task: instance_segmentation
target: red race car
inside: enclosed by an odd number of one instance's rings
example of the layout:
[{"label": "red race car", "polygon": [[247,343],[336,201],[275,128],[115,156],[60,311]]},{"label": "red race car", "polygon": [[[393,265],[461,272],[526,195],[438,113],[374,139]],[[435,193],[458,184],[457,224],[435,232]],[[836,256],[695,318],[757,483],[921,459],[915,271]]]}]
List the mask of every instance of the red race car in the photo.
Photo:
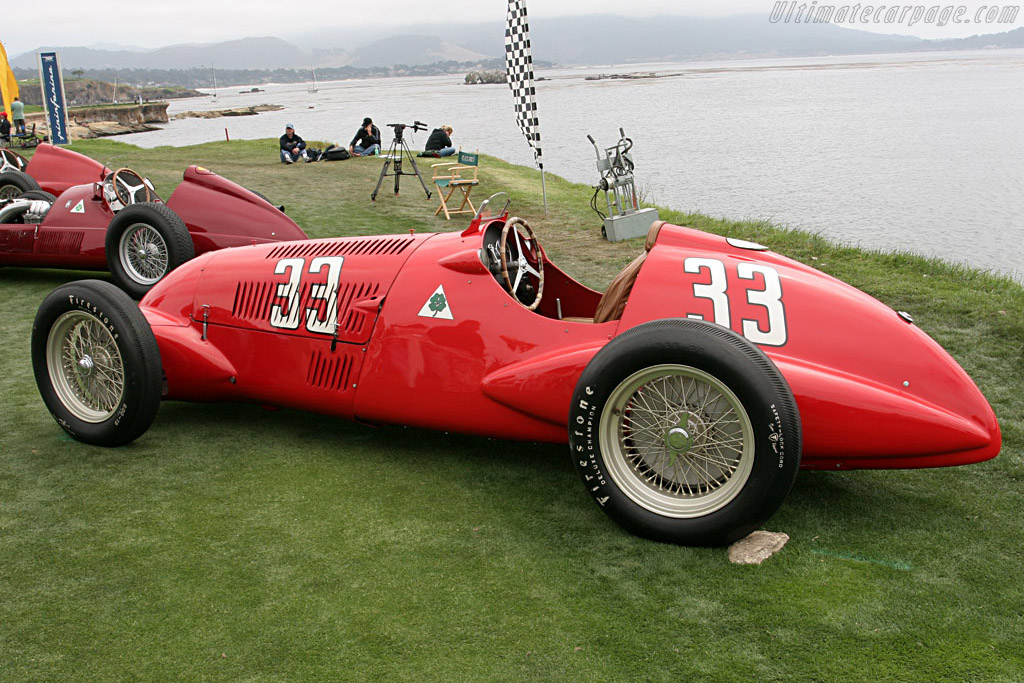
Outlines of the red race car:
[{"label": "red race car", "polygon": [[[0,265],[51,267],[110,271],[116,284],[138,299],[171,270],[199,254],[225,247],[307,239],[305,233],[278,208],[271,205],[266,199],[206,169],[191,165],[184,173],[183,180],[165,204],[156,194],[151,183],[127,168],[112,171],[88,157],[44,144],[28,164],[28,171],[41,170],[43,179],[39,184],[25,172],[12,169],[0,173]],[[66,186],[70,177],[82,183]],[[45,188],[61,192],[57,198]]]},{"label": "red race car", "polygon": [[603,295],[580,284],[548,261],[527,223],[508,216],[507,205],[496,217],[477,216],[465,232],[326,239],[219,251],[192,260],[158,283],[138,306],[107,282],[85,281],[62,286],[49,295],[36,315],[31,342],[35,377],[46,406],[68,434],[86,443],[114,446],[139,438],[153,421],[161,400],[244,401],[306,410],[373,423],[394,423],[503,438],[567,443],[587,491],[606,513],[635,534],[682,544],[725,544],[760,526],[781,505],[799,469],[935,467],[979,462],[996,456],[1002,445],[998,423],[987,401],[959,365],[909,318],[842,282],[753,244],[663,223],[652,226],[644,252],[617,277]]},{"label": "red race car", "polygon": [[0,199],[11,199],[27,191],[42,190],[56,196],[73,186],[102,180],[111,172],[109,168],[87,156],[68,149],[50,144],[41,144],[29,160],[10,149],[0,150]]}]

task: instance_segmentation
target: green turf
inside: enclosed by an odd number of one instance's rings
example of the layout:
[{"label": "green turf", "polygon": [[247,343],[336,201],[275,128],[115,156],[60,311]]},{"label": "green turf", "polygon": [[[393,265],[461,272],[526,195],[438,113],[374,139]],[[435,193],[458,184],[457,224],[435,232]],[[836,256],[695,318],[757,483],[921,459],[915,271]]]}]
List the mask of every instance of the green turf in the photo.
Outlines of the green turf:
[{"label": "green turf", "polygon": [[[801,473],[791,494],[766,527],[791,534],[787,548],[760,567],[730,566],[724,550],[670,547],[629,536],[604,516],[580,485],[565,447],[505,442],[397,428],[378,429],[302,413],[243,405],[166,403],[148,433],[119,450],[89,447],[70,440],[47,413],[35,388],[29,357],[29,334],[37,305],[55,286],[87,274],[55,270],[1,269],[0,295],[7,317],[0,333],[0,544],[0,681],[75,680],[687,681],[692,680],[1011,681],[1024,679],[1024,596],[1021,497],[1024,445],[1024,289],[1012,281],[904,254],[880,254],[832,245],[819,237],[759,223],[728,221],[662,211],[663,219],[756,240],[835,275],[906,311],[961,362],[991,401],[1003,426],[1004,453],[986,464],[942,470]],[[75,142],[74,148],[115,167],[129,166],[151,177],[166,199],[188,163],[200,163],[277,201],[314,237],[463,228],[469,218],[437,219],[414,178],[404,178],[398,199],[385,187],[375,204],[368,200],[382,162],[372,159],[294,166],[278,164],[275,140],[144,150],[112,141]],[[599,289],[640,250],[641,239],[611,245],[599,239],[599,223],[587,207],[592,190],[548,175],[549,215],[542,215],[538,172],[483,157],[479,195],[511,190],[514,212],[527,218],[558,264]]]}]

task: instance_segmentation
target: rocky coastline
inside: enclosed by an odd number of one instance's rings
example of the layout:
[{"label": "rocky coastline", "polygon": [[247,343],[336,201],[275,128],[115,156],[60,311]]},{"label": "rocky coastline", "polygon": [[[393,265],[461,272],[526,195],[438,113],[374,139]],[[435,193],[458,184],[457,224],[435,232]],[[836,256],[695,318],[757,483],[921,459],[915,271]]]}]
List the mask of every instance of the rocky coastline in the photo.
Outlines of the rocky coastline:
[{"label": "rocky coastline", "polygon": [[[91,107],[77,107],[69,110],[69,134],[73,140],[88,139],[157,130],[157,124],[170,122],[167,112],[168,103],[164,102],[136,105],[115,105]],[[175,115],[173,119],[198,118],[211,118],[255,115],[264,112],[281,110],[284,106],[263,104],[255,106],[203,111],[187,111]],[[38,112],[26,116],[26,122],[29,127],[35,126],[35,131],[41,136],[48,134],[48,126],[44,113]]]}]

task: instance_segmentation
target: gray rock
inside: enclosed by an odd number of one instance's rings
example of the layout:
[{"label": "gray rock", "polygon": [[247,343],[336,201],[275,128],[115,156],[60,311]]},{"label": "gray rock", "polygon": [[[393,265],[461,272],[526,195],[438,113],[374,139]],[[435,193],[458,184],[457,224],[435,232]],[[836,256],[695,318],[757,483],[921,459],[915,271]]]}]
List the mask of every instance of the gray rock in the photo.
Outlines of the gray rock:
[{"label": "gray rock", "polygon": [[764,561],[783,548],[790,538],[787,534],[779,532],[773,532],[758,530],[729,546],[728,555],[730,562],[737,564],[760,564]]}]

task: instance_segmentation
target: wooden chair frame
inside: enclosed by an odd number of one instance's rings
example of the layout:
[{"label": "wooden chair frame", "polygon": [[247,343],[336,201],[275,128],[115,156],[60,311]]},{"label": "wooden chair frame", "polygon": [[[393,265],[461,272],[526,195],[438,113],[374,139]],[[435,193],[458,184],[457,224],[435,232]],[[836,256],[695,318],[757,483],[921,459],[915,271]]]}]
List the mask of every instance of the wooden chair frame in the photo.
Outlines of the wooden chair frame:
[{"label": "wooden chair frame", "polygon": [[[478,176],[479,158],[479,153],[467,153],[460,151],[458,155],[458,161],[433,164],[432,180],[437,187],[440,204],[435,211],[435,217],[443,210],[449,221],[452,214],[469,213],[475,213],[476,209],[469,198],[472,188],[479,184]],[[448,203],[457,189],[462,193],[462,201],[457,209],[451,208]]]}]

